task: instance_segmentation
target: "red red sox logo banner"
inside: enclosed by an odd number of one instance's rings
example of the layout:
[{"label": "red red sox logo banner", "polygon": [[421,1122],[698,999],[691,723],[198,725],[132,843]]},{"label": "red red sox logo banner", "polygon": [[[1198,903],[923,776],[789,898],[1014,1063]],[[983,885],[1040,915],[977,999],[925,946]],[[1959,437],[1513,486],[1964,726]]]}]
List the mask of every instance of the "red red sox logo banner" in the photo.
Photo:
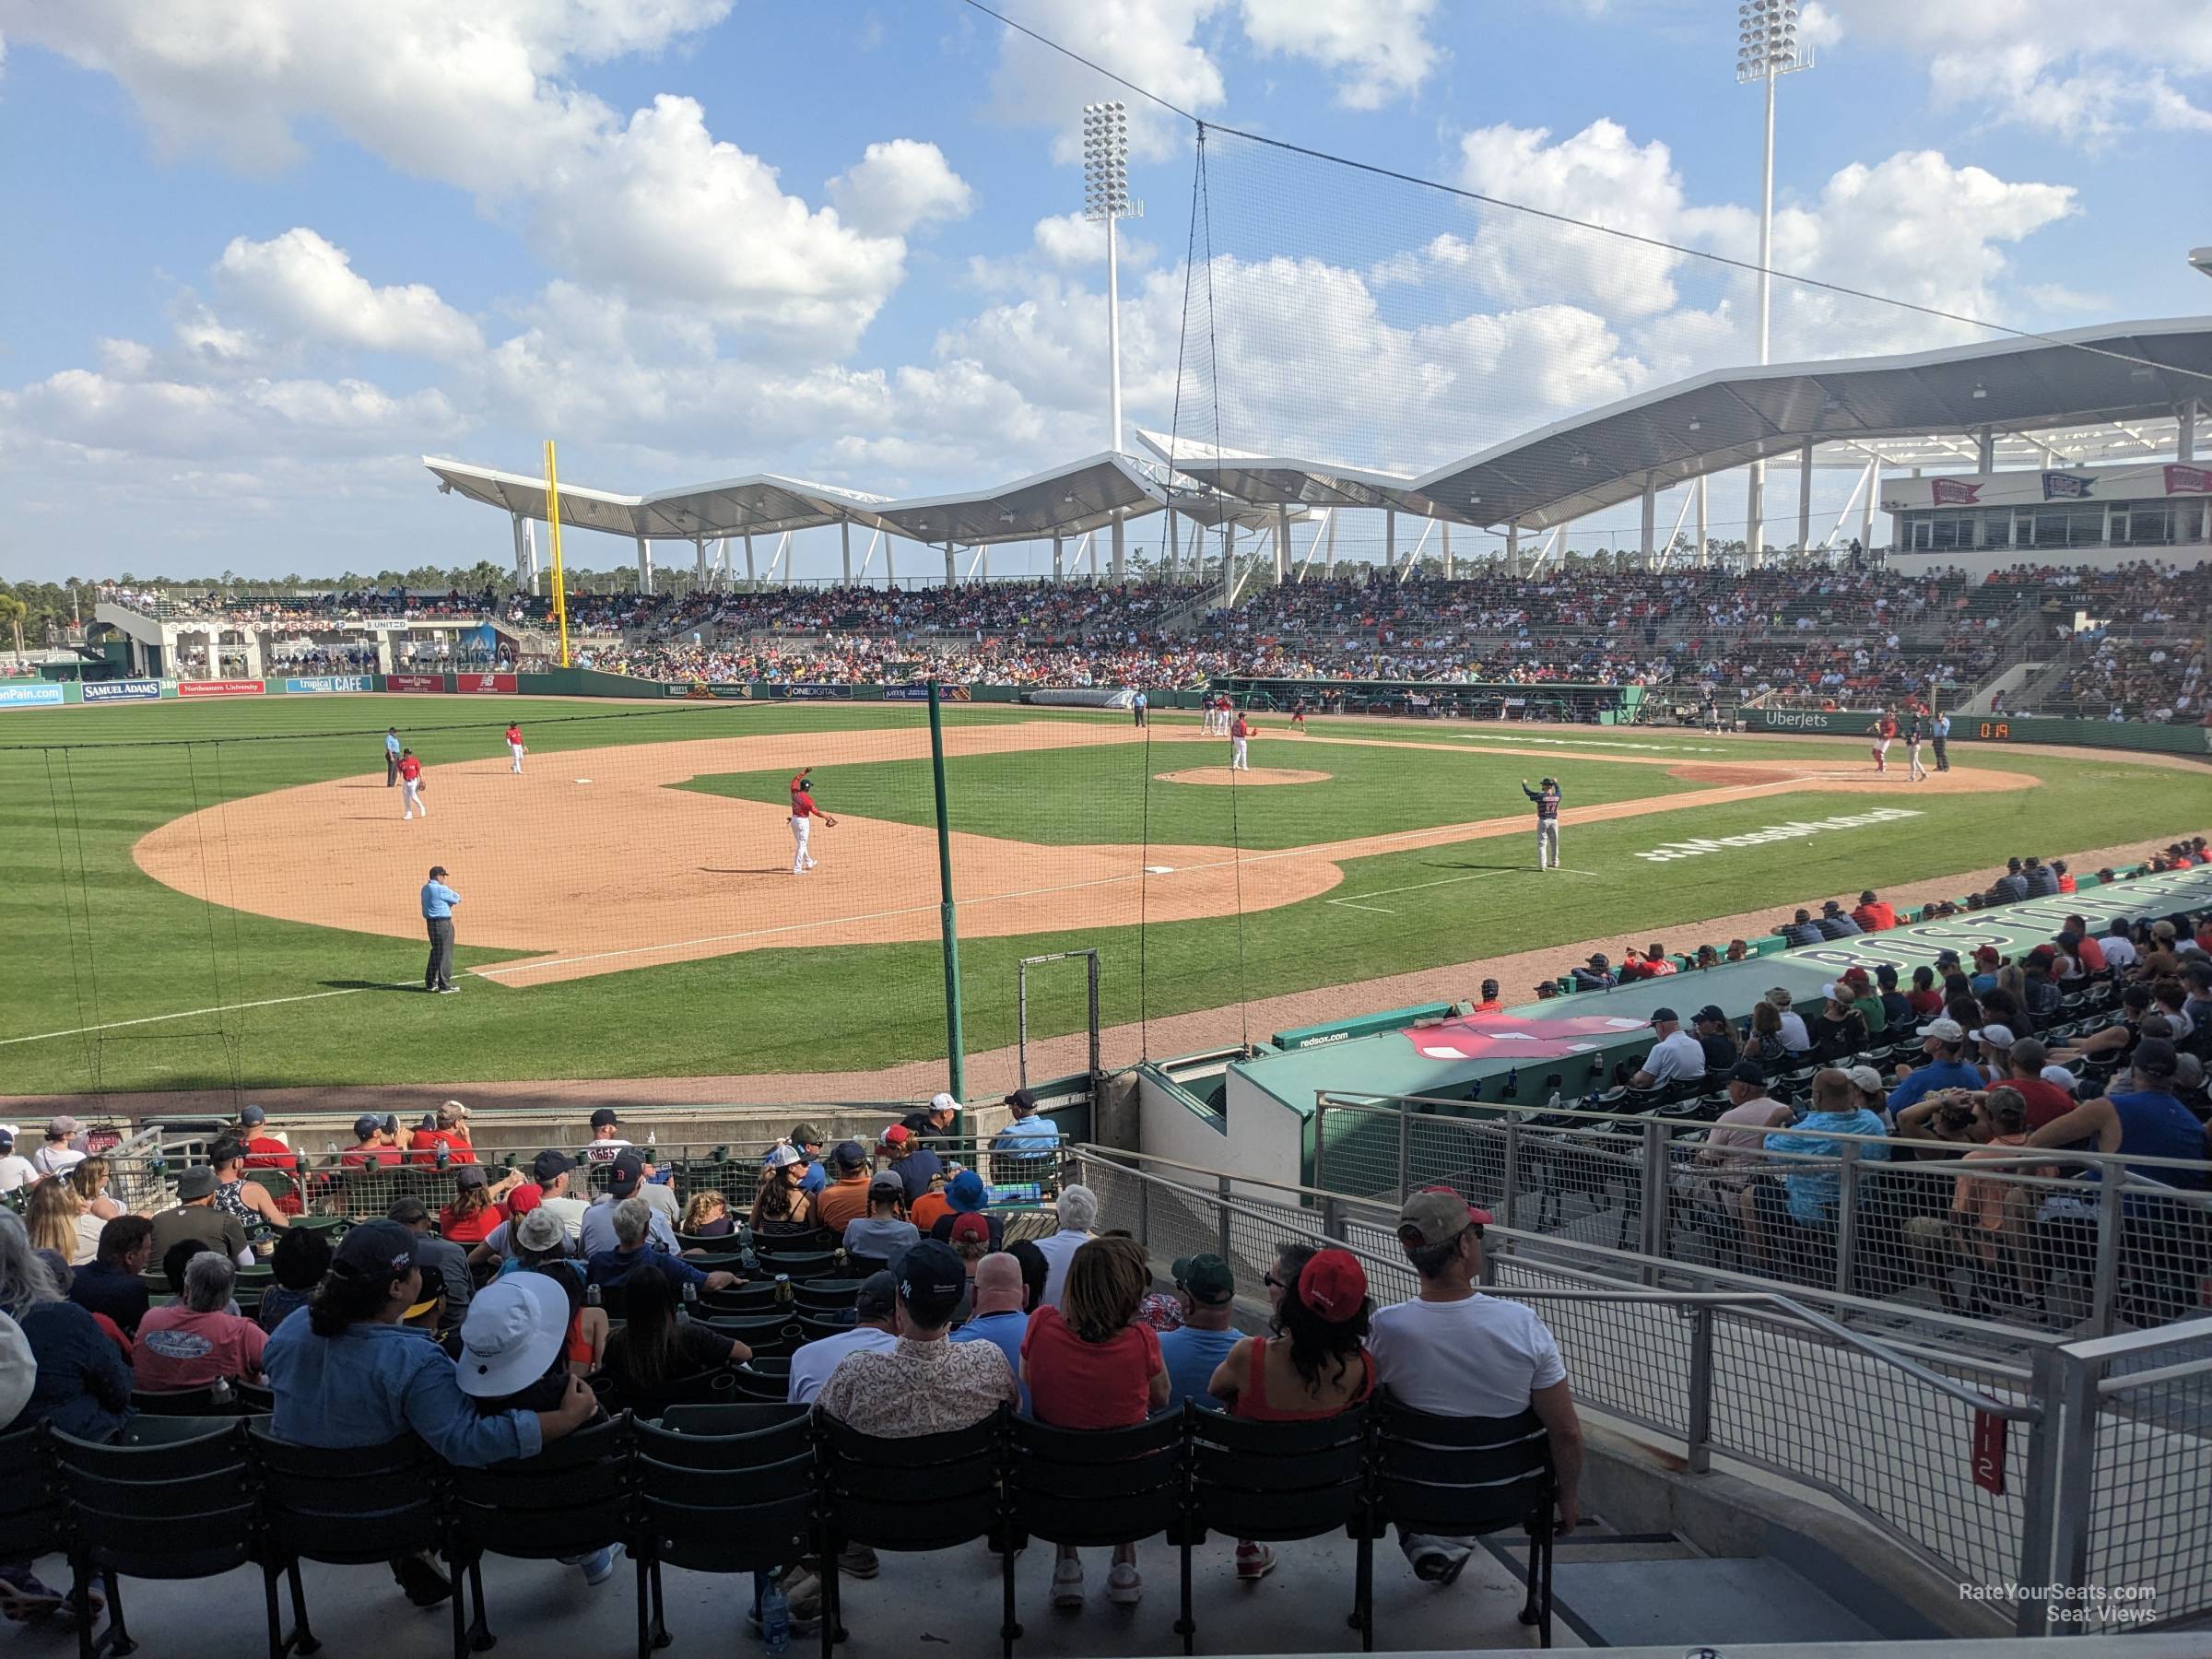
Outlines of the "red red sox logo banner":
[{"label": "red red sox logo banner", "polygon": [[1938,506],[1947,505],[1978,504],[1980,484],[1940,478],[1932,481],[1932,504]]},{"label": "red red sox logo banner", "polygon": [[1423,1057],[1434,1059],[1547,1059],[1593,1053],[1627,1032],[1650,1029],[1648,1018],[1594,1015],[1529,1019],[1486,1013],[1400,1032]]},{"label": "red red sox logo banner", "polygon": [[2194,494],[2212,493],[2212,470],[2183,465],[2169,465],[2163,468],[2165,490],[2168,495],[2178,493]]}]

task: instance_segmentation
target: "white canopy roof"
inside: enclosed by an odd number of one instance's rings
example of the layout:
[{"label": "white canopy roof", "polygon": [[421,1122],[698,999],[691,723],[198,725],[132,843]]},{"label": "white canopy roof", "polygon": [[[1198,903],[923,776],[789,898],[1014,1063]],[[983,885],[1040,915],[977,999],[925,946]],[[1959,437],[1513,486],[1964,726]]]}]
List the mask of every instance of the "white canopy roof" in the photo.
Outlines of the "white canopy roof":
[{"label": "white canopy roof", "polygon": [[[1327,461],[1252,453],[1139,430],[1154,459],[1104,452],[993,488],[901,500],[769,474],[639,496],[563,485],[562,523],[631,536],[676,539],[783,532],[847,521],[926,543],[971,547],[1083,534],[1159,511],[1167,504],[1205,524],[1267,524],[1280,509],[1381,508],[1479,526],[1547,527],[1755,460],[1795,455],[1811,442],[1816,466],[1859,468],[1877,455],[1884,465],[1971,470],[1983,428],[1989,429],[1996,465],[2042,467],[2124,463],[2175,452],[2179,407],[2212,399],[2212,316],[2112,324],[2033,339],[2007,339],[1896,356],[1715,371],[1561,421],[1417,477]],[[532,517],[545,516],[542,479],[425,456],[441,488]]]}]

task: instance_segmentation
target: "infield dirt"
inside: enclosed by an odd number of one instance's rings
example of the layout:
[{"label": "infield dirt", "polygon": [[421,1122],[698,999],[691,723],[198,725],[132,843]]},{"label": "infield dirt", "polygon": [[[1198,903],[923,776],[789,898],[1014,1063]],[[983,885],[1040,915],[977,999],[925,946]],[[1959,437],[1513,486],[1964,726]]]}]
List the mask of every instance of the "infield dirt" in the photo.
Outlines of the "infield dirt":
[{"label": "infield dirt", "polygon": [[[402,823],[397,794],[372,774],[301,785],[222,804],[170,821],[138,841],[132,854],[145,874],[184,893],[255,914],[389,936],[419,935],[416,895],[431,863],[444,865],[464,898],[458,930],[467,945],[524,953],[524,959],[471,971],[508,985],[543,983],[755,949],[923,941],[937,935],[939,893],[932,828],[847,816],[813,832],[818,868],[794,877],[788,817],[781,806],[678,788],[701,774],[927,758],[924,730],[893,729],[770,735],[567,751],[539,757],[518,777],[500,759],[428,768],[429,818]],[[1526,832],[1528,814],[1259,852],[1182,845],[1049,846],[957,831],[950,837],[962,935],[993,936],[1223,917],[1321,898],[1342,883],[1344,864],[1362,857]],[[1567,738],[1529,757],[1658,766],[1707,789],[1568,808],[1568,826],[1805,791],[1940,794],[2033,788],[2030,775],[1959,767],[1921,782],[1818,759],[1745,760],[1723,766],[1580,750]],[[951,756],[1146,741],[1147,734],[1050,721],[948,729]],[[1460,745],[1396,737],[1312,737],[1311,742],[1464,751]],[[1159,730],[1149,741],[1180,747],[1207,744],[1196,731]],[[1206,766],[1169,777],[1216,782],[1222,769]]]}]

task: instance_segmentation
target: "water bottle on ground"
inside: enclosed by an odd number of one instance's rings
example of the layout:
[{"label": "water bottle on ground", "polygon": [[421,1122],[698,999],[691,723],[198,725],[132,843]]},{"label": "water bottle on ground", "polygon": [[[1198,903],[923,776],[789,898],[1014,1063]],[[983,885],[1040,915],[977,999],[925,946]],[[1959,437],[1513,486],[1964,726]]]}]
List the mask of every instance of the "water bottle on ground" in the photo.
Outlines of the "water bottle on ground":
[{"label": "water bottle on ground", "polygon": [[760,1596],[760,1624],[763,1651],[767,1655],[777,1656],[788,1655],[790,1649],[791,1624],[789,1606],[778,1578],[771,1577]]}]

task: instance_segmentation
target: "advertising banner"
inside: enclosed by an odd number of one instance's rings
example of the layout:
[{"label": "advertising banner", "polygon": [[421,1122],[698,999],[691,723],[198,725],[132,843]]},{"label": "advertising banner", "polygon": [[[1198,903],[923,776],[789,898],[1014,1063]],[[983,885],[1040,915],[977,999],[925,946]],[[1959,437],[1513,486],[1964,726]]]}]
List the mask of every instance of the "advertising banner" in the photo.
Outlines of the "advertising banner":
[{"label": "advertising banner", "polygon": [[443,693],[446,688],[445,677],[442,674],[396,673],[384,676],[384,689],[391,692],[427,693]]},{"label": "advertising banner", "polygon": [[219,697],[262,695],[265,689],[265,681],[258,679],[223,679],[216,680],[181,681],[178,687],[179,697],[185,698]]},{"label": "advertising banner", "polygon": [[1961,480],[1938,478],[1932,481],[1933,494],[1933,504],[1937,506],[1972,504],[1978,503],[1981,484]]},{"label": "advertising banner", "polygon": [[296,694],[317,693],[365,692],[373,690],[373,678],[368,676],[320,676],[289,677],[286,681],[286,691]]},{"label": "advertising banner", "polygon": [[853,699],[853,688],[848,684],[805,683],[771,683],[767,688],[771,698],[803,700],[844,700]]},{"label": "advertising banner", "polygon": [[153,678],[135,678],[101,681],[86,681],[81,688],[83,701],[88,703],[118,701],[158,700],[160,694],[160,681]]},{"label": "advertising banner", "polygon": [[2086,499],[2090,497],[2096,480],[2088,474],[2045,471],[2041,476],[2043,496],[2046,500],[2065,499]]},{"label": "advertising banner", "polygon": [[65,700],[64,688],[59,683],[41,682],[0,682],[0,709],[61,705]]},{"label": "advertising banner", "polygon": [[[927,701],[927,684],[887,684],[880,688],[885,700],[904,700]],[[939,687],[940,701],[944,703],[965,703],[972,700],[971,687],[963,685],[943,685]]]},{"label": "advertising banner", "polygon": [[453,677],[454,689],[459,692],[487,694],[500,693],[512,694],[518,691],[518,679],[515,674],[484,673],[457,674]]},{"label": "advertising banner", "polygon": [[2171,465],[2163,467],[2163,479],[2168,495],[2181,493],[2194,494],[2212,493],[2212,470],[2183,465]]},{"label": "advertising banner", "polygon": [[744,700],[747,689],[742,683],[727,682],[712,684],[695,682],[688,684],[668,684],[663,688],[665,696],[697,701]]}]

